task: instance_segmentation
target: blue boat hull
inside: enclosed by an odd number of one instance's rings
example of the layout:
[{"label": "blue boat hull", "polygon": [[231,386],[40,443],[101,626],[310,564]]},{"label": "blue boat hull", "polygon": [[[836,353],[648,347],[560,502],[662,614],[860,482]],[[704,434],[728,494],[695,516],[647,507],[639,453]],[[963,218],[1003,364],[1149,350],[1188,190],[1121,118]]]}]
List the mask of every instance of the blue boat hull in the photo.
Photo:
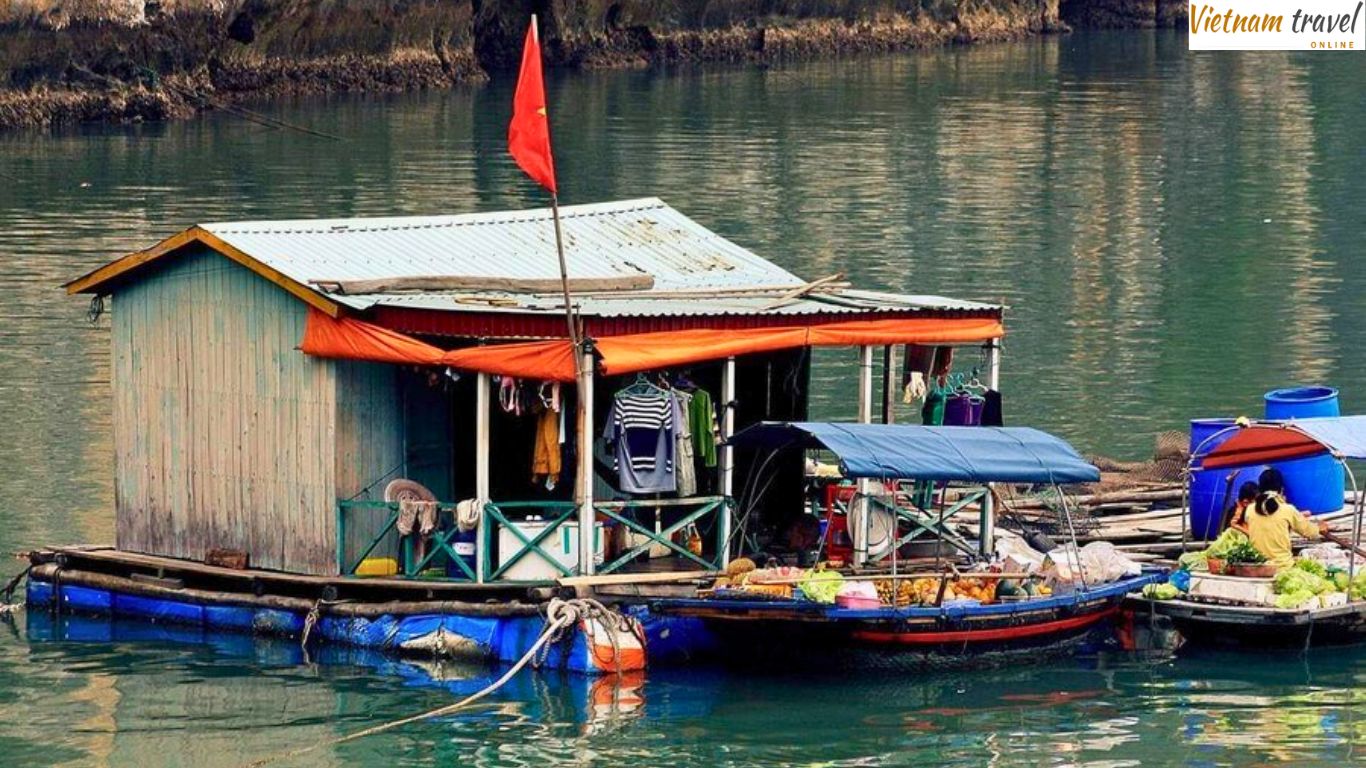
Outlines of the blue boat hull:
[{"label": "blue boat hull", "polygon": [[[443,655],[508,663],[521,659],[546,627],[541,616],[488,617],[453,614],[415,614],[366,617],[319,616],[310,637],[321,641],[393,653],[433,653],[435,644],[444,643]],[[228,633],[250,633],[302,638],[308,616],[303,612],[231,604],[187,601],[125,593],[108,589],[29,578],[25,600],[30,610],[86,615],[136,618],[153,623]],[[583,633],[574,631],[562,642],[547,646],[543,667],[587,674],[610,672],[595,658]]]}]

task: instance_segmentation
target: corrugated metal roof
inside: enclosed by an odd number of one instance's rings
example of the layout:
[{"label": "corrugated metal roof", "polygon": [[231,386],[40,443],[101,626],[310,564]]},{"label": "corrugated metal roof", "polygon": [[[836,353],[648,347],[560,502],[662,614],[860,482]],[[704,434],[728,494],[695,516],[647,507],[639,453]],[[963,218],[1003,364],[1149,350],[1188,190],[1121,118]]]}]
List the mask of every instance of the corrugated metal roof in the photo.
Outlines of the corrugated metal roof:
[{"label": "corrugated metal roof", "polygon": [[[359,280],[396,277],[459,276],[559,279],[559,270],[550,209],[460,215],[220,223],[202,224],[203,228],[298,282]],[[577,278],[653,275],[657,291],[802,284],[800,278],[710,231],[655,198],[565,207],[561,213],[570,276]]]},{"label": "corrugated metal roof", "polygon": [[[574,301],[584,315],[602,317],[702,316],[706,314],[794,314],[887,312],[891,310],[993,310],[993,306],[938,297],[914,297],[870,291],[825,292],[771,309],[776,295],[754,297],[677,295],[679,291],[739,290],[743,288],[801,286],[805,280],[731,242],[655,198],[560,208],[570,277],[604,277],[653,276],[654,288],[629,294],[574,294]],[[318,219],[200,224],[207,231],[299,284],[411,277],[467,276],[557,280],[561,276],[549,208],[451,216],[410,216],[369,219]],[[452,312],[529,313],[564,312],[560,295],[480,291],[426,291],[359,295],[325,294],[333,301],[359,309],[380,305]]]},{"label": "corrugated metal roof", "polygon": [[[563,207],[560,211],[571,278],[653,277],[653,289],[629,294],[575,293],[574,300],[583,315],[610,317],[844,313],[931,310],[990,311],[994,306],[930,296],[911,296],[850,290],[817,294],[769,310],[777,296],[698,295],[697,291],[723,293],[758,287],[799,287],[806,281],[709,230],[655,198]],[[559,280],[551,210],[532,210],[460,215],[210,223],[199,226],[219,239],[296,282],[312,286],[326,282],[454,276]],[[365,294],[324,294],[331,300],[359,310],[379,305],[442,311],[520,313],[563,312],[559,295],[474,291]]]}]

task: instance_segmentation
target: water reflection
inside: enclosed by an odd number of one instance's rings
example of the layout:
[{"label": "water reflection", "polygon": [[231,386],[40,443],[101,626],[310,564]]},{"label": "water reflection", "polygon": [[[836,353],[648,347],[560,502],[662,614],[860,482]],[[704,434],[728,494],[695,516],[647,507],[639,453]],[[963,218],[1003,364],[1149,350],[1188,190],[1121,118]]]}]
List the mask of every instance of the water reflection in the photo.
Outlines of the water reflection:
[{"label": "water reflection", "polygon": [[[1075,660],[1028,662],[993,670],[895,676],[820,672],[748,676],[698,669],[649,672],[648,676],[597,679],[555,674],[525,674],[470,711],[341,744],[331,743],[343,735],[454,701],[486,685],[498,672],[481,666],[409,662],[358,650],[322,648],[308,662],[294,643],[70,616],[57,622],[40,613],[27,616],[27,655],[15,676],[0,681],[0,691],[27,715],[8,726],[16,757],[48,760],[56,753],[72,764],[155,764],[236,765],[313,744],[323,746],[280,764],[395,765],[467,764],[501,766],[601,763],[693,766],[771,764],[855,764],[1016,765],[1024,761],[1093,766],[1168,764],[1327,764],[1348,760],[1366,733],[1366,697],[1357,689],[1366,674],[1359,652],[1327,650],[1309,657],[1293,653],[1255,657],[1226,653],[1139,654],[1103,648]],[[0,660],[12,665],[19,645],[0,643]],[[61,733],[57,750],[47,742]]]}]

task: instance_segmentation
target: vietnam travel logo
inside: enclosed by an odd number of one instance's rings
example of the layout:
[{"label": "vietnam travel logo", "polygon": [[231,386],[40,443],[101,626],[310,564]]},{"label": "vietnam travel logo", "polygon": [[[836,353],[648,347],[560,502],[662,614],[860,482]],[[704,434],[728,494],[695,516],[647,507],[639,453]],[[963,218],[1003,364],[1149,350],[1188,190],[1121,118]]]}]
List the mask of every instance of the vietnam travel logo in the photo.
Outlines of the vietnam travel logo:
[{"label": "vietnam travel logo", "polygon": [[1318,50],[1354,51],[1366,50],[1366,0],[1219,0],[1213,2],[1192,2],[1189,7],[1189,49],[1193,51],[1226,50]]}]

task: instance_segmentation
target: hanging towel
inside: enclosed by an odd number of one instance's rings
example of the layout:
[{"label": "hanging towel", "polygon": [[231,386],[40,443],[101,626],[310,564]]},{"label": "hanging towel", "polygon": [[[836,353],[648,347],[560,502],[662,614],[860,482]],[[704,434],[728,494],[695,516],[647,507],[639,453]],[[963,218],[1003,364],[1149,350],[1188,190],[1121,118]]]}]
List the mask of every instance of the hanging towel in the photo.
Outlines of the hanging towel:
[{"label": "hanging towel", "polygon": [[646,395],[618,394],[614,400],[604,439],[613,451],[614,468],[618,473],[620,490],[630,493],[673,493],[677,489],[674,462],[676,447],[674,414],[677,402],[669,393]]},{"label": "hanging towel", "polygon": [[423,536],[427,536],[434,532],[437,526],[439,506],[438,502],[404,499],[399,502],[399,515],[396,527],[400,535],[408,535],[416,531]]}]

